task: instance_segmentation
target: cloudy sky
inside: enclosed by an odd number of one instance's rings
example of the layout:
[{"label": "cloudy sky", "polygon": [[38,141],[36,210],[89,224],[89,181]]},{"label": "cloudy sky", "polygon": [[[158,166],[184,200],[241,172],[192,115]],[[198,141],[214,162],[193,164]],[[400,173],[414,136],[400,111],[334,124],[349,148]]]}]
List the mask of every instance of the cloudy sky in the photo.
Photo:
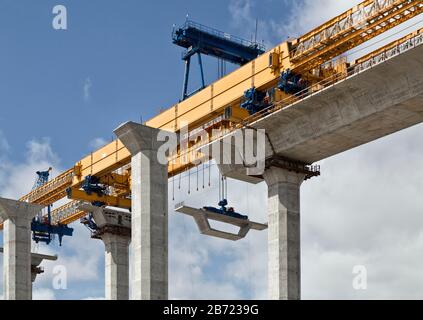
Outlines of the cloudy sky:
[{"label": "cloudy sky", "polygon": [[[68,31],[56,31],[51,28],[52,8],[58,1],[0,0],[0,67],[0,196],[17,198],[31,189],[35,176],[35,171],[53,166],[55,174],[74,165],[80,158],[112,138],[113,129],[123,122],[145,120],[179,100],[182,85],[183,65],[180,59],[181,50],[171,44],[170,34],[172,25],[182,23],[187,13],[194,20],[248,38],[254,33],[255,19],[260,19],[258,36],[269,48],[289,37],[295,37],[361,1],[313,0],[290,1],[286,0],[174,1],[76,1],[60,1],[68,8]],[[301,191],[302,221],[302,294],[304,299],[330,299],[423,298],[423,175],[422,126],[420,125],[322,161],[322,176],[304,183]],[[201,236],[190,218],[174,214],[170,208],[169,288],[170,298],[265,299],[267,285],[266,232],[253,232],[244,240],[235,243]],[[34,297],[40,299],[99,299],[104,297],[104,246],[99,240],[91,240],[88,231],[78,223],[74,223],[75,237],[64,239],[63,246],[34,246],[34,251],[59,255],[58,261],[44,263],[45,273],[37,278],[34,289]],[[204,170],[204,190],[202,172],[199,173],[199,191],[196,190],[196,170],[191,173],[191,193],[188,195],[188,176],[169,181],[171,207],[182,200],[193,206],[214,205],[218,198],[217,169],[212,165],[209,185],[209,169]],[[239,211],[260,222],[266,222],[266,184],[251,185],[229,180],[229,201]],[[53,269],[57,265],[65,265],[67,272],[67,290],[55,290],[52,285]],[[358,265],[366,267],[368,277],[367,290],[353,290],[353,268]],[[418,18],[407,24],[410,28],[401,32],[403,26],[390,33],[389,41],[422,26]],[[206,76],[209,83],[217,77],[217,62],[206,58]]]}]

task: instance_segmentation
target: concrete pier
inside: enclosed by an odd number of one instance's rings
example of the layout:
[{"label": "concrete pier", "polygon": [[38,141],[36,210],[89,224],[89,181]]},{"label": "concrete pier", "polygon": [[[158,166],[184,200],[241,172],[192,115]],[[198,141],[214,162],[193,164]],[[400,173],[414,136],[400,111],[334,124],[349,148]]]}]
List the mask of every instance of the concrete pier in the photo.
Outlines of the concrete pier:
[{"label": "concrete pier", "polygon": [[[32,285],[39,274],[44,273],[44,269],[40,266],[43,260],[46,260],[55,261],[58,259],[57,255],[51,256],[52,255],[47,255],[35,253],[32,253],[31,256],[31,291],[30,289],[31,295],[31,300],[32,298]],[[4,248],[0,248],[0,253],[4,252]]]},{"label": "concrete pier", "polygon": [[42,208],[41,206],[2,198],[0,198],[0,216],[4,222],[4,239],[3,243],[4,247],[4,257],[3,261],[4,267],[4,300],[30,300],[32,297],[31,266],[31,221]]},{"label": "concrete pier", "polygon": [[106,233],[101,237],[105,245],[105,298],[108,300],[129,300],[129,248],[130,236],[123,236],[111,233]]},{"label": "concrete pier", "polygon": [[105,296],[106,300],[129,300],[129,244],[131,240],[131,217],[130,213],[106,208],[96,207],[89,205],[84,205],[80,207],[84,211],[93,213],[93,217],[98,229],[93,233],[93,238],[101,239],[105,246]]},{"label": "concrete pier", "polygon": [[268,187],[268,294],[268,298],[274,300],[297,300],[301,298],[301,292],[300,225],[300,187],[305,178],[304,174],[292,172],[285,169],[275,167],[271,167],[265,171],[264,177]]},{"label": "concrete pier", "polygon": [[159,162],[157,155],[162,142],[156,141],[160,130],[132,122],[128,122],[116,129],[115,133],[132,155],[131,167],[132,171],[132,234],[131,238],[132,244],[132,253],[131,262],[133,275],[132,284],[132,300],[156,300],[168,298],[168,176],[167,165]]}]

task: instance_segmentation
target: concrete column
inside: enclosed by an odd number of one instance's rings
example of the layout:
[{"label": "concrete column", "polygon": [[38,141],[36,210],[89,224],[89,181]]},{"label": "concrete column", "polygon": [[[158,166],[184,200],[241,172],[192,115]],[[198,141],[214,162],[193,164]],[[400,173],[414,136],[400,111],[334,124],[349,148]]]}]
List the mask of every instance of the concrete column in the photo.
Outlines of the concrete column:
[{"label": "concrete column", "polygon": [[101,239],[105,246],[105,296],[106,300],[129,300],[129,244],[131,240],[131,213],[107,208],[97,207],[87,204],[83,204],[78,208],[84,211],[92,213],[97,228],[92,234],[92,238]]},{"label": "concrete column", "polygon": [[106,233],[101,237],[105,245],[105,298],[108,300],[129,300],[129,248],[130,236],[123,236],[110,233]]},{"label": "concrete column", "polygon": [[3,243],[4,247],[4,300],[30,300],[32,296],[31,269],[31,221],[42,208],[41,206],[2,198],[0,198],[0,215],[4,222],[4,239]]},{"label": "concrete column", "polygon": [[127,122],[114,131],[118,137],[130,152],[132,156],[131,166],[132,176],[131,194],[132,198],[132,233],[131,237],[132,249],[131,263],[133,272],[132,287],[132,300],[155,300],[168,298],[168,174],[167,163],[161,163],[158,159],[158,150],[162,143],[156,140],[160,130],[152,128],[132,122]]},{"label": "concrete column", "polygon": [[305,178],[305,174],[300,174],[275,167],[271,167],[265,171],[264,176],[266,182],[268,186],[268,293],[268,299],[278,300],[295,299],[297,300],[301,298],[301,275],[300,271],[301,264],[300,255],[300,187]]}]

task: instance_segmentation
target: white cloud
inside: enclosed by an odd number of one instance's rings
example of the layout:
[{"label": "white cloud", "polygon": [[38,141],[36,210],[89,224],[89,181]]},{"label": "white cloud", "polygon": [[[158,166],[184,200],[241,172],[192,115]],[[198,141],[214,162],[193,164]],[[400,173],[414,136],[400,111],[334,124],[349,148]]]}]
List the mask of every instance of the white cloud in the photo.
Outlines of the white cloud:
[{"label": "white cloud", "polygon": [[99,273],[104,257],[104,246],[102,241],[90,238],[90,234],[86,228],[77,221],[70,226],[75,229],[73,237],[64,237],[62,247],[55,247],[53,250],[51,246],[43,245],[41,251],[46,254],[57,254],[59,258],[55,261],[42,262],[45,272],[37,277],[36,286],[51,287],[54,275],[53,272],[54,267],[60,265],[66,268],[68,287],[70,289],[75,288],[79,282],[83,282],[90,281],[101,285],[102,278],[100,278]]},{"label": "white cloud", "polygon": [[99,137],[92,139],[89,143],[89,147],[95,150],[100,148],[107,144],[109,142],[105,139],[100,137]]},{"label": "white cloud", "polygon": [[54,290],[42,288],[44,289],[39,289],[33,290],[33,300],[55,300],[55,295]]},{"label": "white cloud", "polygon": [[[328,159],[323,162],[322,177],[306,182],[302,187],[303,293],[305,298],[342,298],[346,299],[361,298],[365,299],[388,298],[393,299],[418,298],[423,296],[423,291],[418,284],[423,280],[420,272],[423,262],[422,248],[423,202],[421,195],[423,188],[423,171],[415,169],[423,162],[423,155],[420,144],[423,126],[419,125]],[[355,264],[364,265],[368,270],[369,284],[367,291],[356,291],[351,288],[352,269]]]},{"label": "white cloud", "polygon": [[93,85],[91,80],[90,77],[88,77],[84,80],[83,89],[83,93],[84,101],[87,102],[91,99],[91,91],[92,85]]},{"label": "white cloud", "polygon": [[23,195],[31,191],[36,177],[36,171],[41,170],[46,170],[50,167],[53,167],[53,175],[58,174],[62,169],[59,165],[60,161],[59,157],[53,152],[48,137],[40,140],[32,140],[27,143],[26,148],[26,161],[22,163],[12,163],[6,158],[2,161],[2,165],[0,167],[0,177],[3,177],[0,183],[0,195],[3,197],[15,199],[19,198]]}]

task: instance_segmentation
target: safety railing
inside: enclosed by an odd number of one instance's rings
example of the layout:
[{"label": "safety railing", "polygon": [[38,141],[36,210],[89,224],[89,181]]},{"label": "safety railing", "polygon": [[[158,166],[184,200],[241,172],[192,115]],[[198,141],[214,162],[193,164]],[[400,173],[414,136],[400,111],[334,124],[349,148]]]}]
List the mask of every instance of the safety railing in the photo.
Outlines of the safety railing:
[{"label": "safety railing", "polygon": [[[263,51],[264,52],[265,51],[265,47],[264,45],[257,42],[252,41],[244,39],[240,37],[236,36],[230,34],[216,29],[211,27],[206,26],[188,19],[183,26],[181,28],[185,29],[190,28],[194,28],[201,31],[220,38],[222,39],[226,39],[246,47],[257,48]],[[175,33],[175,29],[173,32],[173,37]]]}]

